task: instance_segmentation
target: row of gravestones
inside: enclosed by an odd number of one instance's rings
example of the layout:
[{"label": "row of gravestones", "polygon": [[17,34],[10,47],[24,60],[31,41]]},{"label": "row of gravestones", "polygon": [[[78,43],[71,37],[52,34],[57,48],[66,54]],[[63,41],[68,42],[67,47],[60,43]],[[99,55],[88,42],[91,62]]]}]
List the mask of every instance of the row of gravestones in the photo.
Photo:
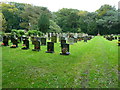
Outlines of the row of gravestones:
[{"label": "row of gravestones", "polygon": [[[45,45],[46,45],[46,38],[34,37],[35,36],[31,37],[32,44],[34,45],[34,49],[31,50],[35,51],[40,51],[40,45]],[[60,39],[61,45],[61,51],[62,51],[61,55],[69,55],[70,54],[69,51],[69,44],[66,43],[65,37],[61,37]],[[54,51],[54,43],[58,42],[57,41],[57,36],[52,36],[51,38],[51,42],[47,42],[47,50],[46,53],[53,53]],[[84,37],[80,37],[76,38],[70,37],[69,40],[70,44],[74,44],[73,43],[78,41],[79,40],[84,40],[84,42],[88,42],[86,41],[92,39],[92,37],[86,37],[88,36]],[[23,44],[23,48],[21,49],[27,50],[25,49],[29,49],[29,41],[28,37],[24,36],[22,38]],[[15,35],[14,39],[12,36],[11,41],[13,44],[10,48],[17,48],[18,46],[18,42],[19,44],[18,39]],[[9,39],[9,37],[5,36],[3,36],[3,44],[4,46],[8,46],[9,44],[8,45]],[[41,41],[41,44],[40,43]]]},{"label": "row of gravestones", "polygon": [[111,36],[105,35],[103,37],[110,41],[114,40],[118,40],[118,46],[120,46],[120,37],[109,35]]}]

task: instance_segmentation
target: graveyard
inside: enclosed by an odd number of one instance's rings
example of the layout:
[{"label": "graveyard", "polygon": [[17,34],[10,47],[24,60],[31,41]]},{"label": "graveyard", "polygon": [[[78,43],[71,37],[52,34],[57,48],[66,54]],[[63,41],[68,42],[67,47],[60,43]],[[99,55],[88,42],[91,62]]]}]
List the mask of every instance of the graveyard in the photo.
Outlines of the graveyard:
[{"label": "graveyard", "polygon": [[[117,40],[114,40],[110,41],[106,39],[102,36],[95,36],[94,38],[85,42],[82,40],[69,46],[69,49],[70,55],[60,55],[61,49],[61,45],[59,41],[59,39],[57,39],[57,43],[54,43],[54,53],[46,53],[47,49],[47,44],[46,46],[44,45],[40,46],[40,51],[33,51],[31,50],[35,47],[34,46],[30,40],[29,45],[30,43],[29,48],[31,49],[24,50],[20,49],[22,48],[22,43],[19,43],[19,44],[18,48],[11,48],[9,47],[13,44],[9,42],[9,46],[3,46],[2,49],[2,60],[3,58],[2,65],[2,84],[3,88],[8,88],[6,87],[13,88],[117,88],[118,86],[118,51]],[[47,40],[48,43],[51,40]]]},{"label": "graveyard", "polygon": [[8,89],[27,89],[36,88],[40,89],[41,88],[46,89],[53,88],[63,88],[67,89],[82,88],[119,88],[119,62],[120,36],[120,23],[119,19],[120,13],[120,9],[116,6],[120,6],[120,2],[114,1],[113,0],[101,2],[104,0],[98,1],[99,0],[93,1],[89,0],[85,1],[75,0],[77,1],[71,0],[25,0],[2,0],[1,4],[1,8],[0,17],[1,15],[0,24],[0,88],[7,90]]}]

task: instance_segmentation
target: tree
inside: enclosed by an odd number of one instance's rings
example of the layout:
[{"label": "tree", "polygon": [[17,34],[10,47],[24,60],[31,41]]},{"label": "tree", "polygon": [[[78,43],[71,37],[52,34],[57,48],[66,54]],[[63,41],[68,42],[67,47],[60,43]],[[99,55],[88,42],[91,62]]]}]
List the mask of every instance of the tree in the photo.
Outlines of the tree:
[{"label": "tree", "polygon": [[63,32],[77,32],[78,28],[80,28],[79,23],[79,15],[77,13],[80,11],[76,9],[70,9],[64,8],[55,13],[55,15],[58,17],[54,18],[57,20],[55,20],[56,22],[61,28]]},{"label": "tree", "polygon": [[1,4],[2,8],[2,12],[5,18],[7,26],[6,32],[9,32],[14,28],[18,29],[19,27],[19,22],[18,11],[17,13],[18,9],[16,8],[14,7],[16,6],[4,3]]},{"label": "tree", "polygon": [[49,10],[45,7],[41,7],[35,6],[28,4],[26,4],[25,8],[24,6],[24,11],[22,12],[21,17],[22,17],[24,21],[22,23],[21,21],[21,25],[20,23],[21,27],[23,27],[30,30],[30,29],[34,29],[38,30],[38,21],[40,16],[43,12],[47,14],[49,18],[50,16],[51,18],[51,14]]},{"label": "tree", "polygon": [[60,33],[62,31],[60,27],[56,24],[57,23],[52,20],[50,20],[50,24],[48,32],[55,32]]},{"label": "tree", "polygon": [[1,12],[0,14],[0,30],[4,32],[7,30],[7,27],[5,18],[3,14]]},{"label": "tree", "polygon": [[39,31],[44,32],[42,33],[46,33],[48,30],[50,24],[49,20],[49,16],[44,12],[40,15],[40,17],[38,21],[38,25]]},{"label": "tree", "polygon": [[117,28],[116,30],[112,28],[114,27],[115,29],[115,26],[118,26],[118,11],[115,9],[116,8],[109,5],[104,5],[102,6],[101,6],[99,10],[96,11],[98,15],[98,19],[96,20],[97,24],[97,27],[101,34],[112,34],[117,33]]}]

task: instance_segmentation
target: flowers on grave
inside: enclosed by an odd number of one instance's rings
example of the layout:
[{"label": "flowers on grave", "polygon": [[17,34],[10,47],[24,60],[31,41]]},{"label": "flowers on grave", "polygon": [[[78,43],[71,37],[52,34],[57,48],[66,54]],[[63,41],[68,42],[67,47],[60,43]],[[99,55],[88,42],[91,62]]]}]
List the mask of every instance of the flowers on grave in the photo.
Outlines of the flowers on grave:
[{"label": "flowers on grave", "polygon": [[4,43],[0,44],[3,46],[4,46]]},{"label": "flowers on grave", "polygon": [[50,51],[51,51],[51,49],[47,50]]},{"label": "flowers on grave", "polygon": [[11,47],[16,47],[16,45],[11,45]]},{"label": "flowers on grave", "polygon": [[62,51],[62,53],[66,54],[67,52],[67,48],[63,48]]},{"label": "flowers on grave", "polygon": [[24,43],[22,46],[23,48],[27,46],[25,45]]},{"label": "flowers on grave", "polygon": [[34,47],[37,49],[39,49],[39,47]]}]

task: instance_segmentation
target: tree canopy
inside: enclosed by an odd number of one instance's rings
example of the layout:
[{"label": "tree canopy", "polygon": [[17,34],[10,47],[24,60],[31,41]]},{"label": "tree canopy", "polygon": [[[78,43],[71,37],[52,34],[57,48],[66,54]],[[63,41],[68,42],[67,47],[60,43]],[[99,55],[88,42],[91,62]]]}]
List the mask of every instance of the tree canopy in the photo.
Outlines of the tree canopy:
[{"label": "tree canopy", "polygon": [[91,12],[74,9],[68,8],[63,8],[57,11],[58,12],[53,12],[49,11],[46,7],[39,6],[35,6],[30,4],[20,3],[12,2],[8,2],[10,3],[1,3],[2,8],[2,12],[0,14],[2,16],[1,21],[2,19],[2,28],[0,28],[1,29],[6,32],[11,32],[12,29],[15,29],[20,30],[18,29],[27,30],[37,30],[44,33],[49,32],[81,32],[90,34],[95,35],[97,35],[98,31],[101,34],[119,34],[120,30],[117,28],[120,27],[120,23],[118,20],[118,15],[120,15],[120,10],[118,10],[114,7],[111,6],[107,4],[103,5],[97,10],[95,12]]}]

